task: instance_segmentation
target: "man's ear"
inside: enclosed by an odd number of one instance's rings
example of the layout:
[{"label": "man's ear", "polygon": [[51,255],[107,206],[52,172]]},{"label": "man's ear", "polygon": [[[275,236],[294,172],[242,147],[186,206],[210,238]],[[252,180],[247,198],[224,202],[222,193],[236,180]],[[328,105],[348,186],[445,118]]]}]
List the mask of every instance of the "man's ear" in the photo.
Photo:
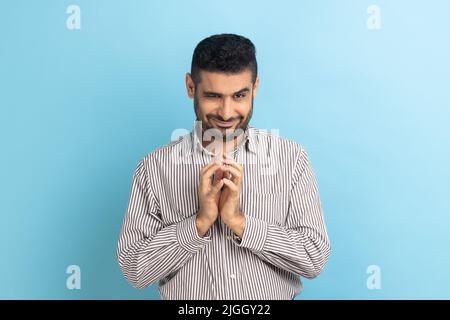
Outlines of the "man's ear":
[{"label": "man's ear", "polygon": [[259,76],[257,76],[255,80],[255,83],[253,85],[253,98],[256,98],[257,91],[259,86]]},{"label": "man's ear", "polygon": [[189,98],[193,98],[195,93],[195,84],[190,73],[186,73],[185,79],[186,85],[187,93],[189,97]]}]

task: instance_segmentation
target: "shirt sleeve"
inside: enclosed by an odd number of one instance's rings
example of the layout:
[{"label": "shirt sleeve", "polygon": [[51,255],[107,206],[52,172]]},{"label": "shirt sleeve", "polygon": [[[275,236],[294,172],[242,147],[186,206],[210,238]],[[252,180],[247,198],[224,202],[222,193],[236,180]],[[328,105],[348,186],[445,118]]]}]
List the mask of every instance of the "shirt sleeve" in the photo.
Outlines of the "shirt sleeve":
[{"label": "shirt sleeve", "polygon": [[234,239],[234,243],[238,246],[247,248],[264,260],[278,267],[307,278],[313,278],[320,274],[326,263],[331,251],[330,243],[328,238],[316,180],[311,163],[304,148],[300,146],[300,151],[294,168],[286,224],[282,226],[271,224],[264,220],[259,219],[245,213],[246,218],[245,227],[242,239]]},{"label": "shirt sleeve", "polygon": [[117,252],[117,260],[122,272],[127,280],[136,288],[144,288],[169,274],[178,270],[206,245],[211,241],[209,230],[204,237],[199,237],[195,222],[196,214],[175,224],[163,226],[160,209],[149,182],[148,171],[143,158],[139,163],[134,173],[130,197],[118,243]]}]

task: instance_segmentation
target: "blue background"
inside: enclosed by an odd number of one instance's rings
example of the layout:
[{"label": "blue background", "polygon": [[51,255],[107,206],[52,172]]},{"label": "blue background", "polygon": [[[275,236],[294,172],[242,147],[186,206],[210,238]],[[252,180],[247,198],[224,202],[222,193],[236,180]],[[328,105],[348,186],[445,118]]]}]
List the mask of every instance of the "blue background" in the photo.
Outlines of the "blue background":
[{"label": "blue background", "polygon": [[[232,32],[248,36],[256,44],[261,80],[252,125],[266,129],[279,128],[281,135],[303,144],[310,155],[317,178],[332,247],[332,254],[324,272],[312,281],[304,280],[305,290],[298,299],[450,298],[449,210],[450,116],[449,76],[450,72],[450,1],[440,1],[129,1],[3,1],[0,5],[0,131],[1,147],[0,172],[0,298],[59,299],[159,298],[155,285],[141,291],[131,287],[123,277],[115,260],[116,246],[131,186],[131,177],[139,159],[155,148],[168,142],[175,128],[191,129],[194,119],[193,107],[185,92],[184,75],[189,69],[193,49],[201,39],[214,33]],[[382,29],[370,30],[366,27],[367,7],[372,4],[381,7]],[[368,265],[378,265],[381,269],[382,290],[369,290],[366,285]],[[81,30],[68,30],[66,9],[71,3],[81,7]],[[68,290],[66,268],[73,264],[81,266],[81,290]]]}]

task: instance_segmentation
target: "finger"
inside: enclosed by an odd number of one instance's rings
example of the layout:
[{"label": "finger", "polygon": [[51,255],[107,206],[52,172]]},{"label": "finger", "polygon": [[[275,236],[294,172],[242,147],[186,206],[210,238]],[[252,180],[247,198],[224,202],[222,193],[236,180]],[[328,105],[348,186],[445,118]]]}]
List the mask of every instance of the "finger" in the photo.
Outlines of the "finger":
[{"label": "finger", "polygon": [[231,164],[232,163],[238,164],[237,163],[237,161],[232,157],[227,155],[223,160],[223,161]]},{"label": "finger", "polygon": [[233,167],[240,171],[241,172],[243,172],[243,167],[235,161],[232,159],[225,159],[224,158],[223,163]]},{"label": "finger", "polygon": [[237,168],[230,166],[224,166],[220,169],[225,172],[231,172],[234,176],[238,177],[240,177],[242,176],[242,172],[237,169]]},{"label": "finger", "polygon": [[221,178],[217,183],[213,185],[212,190],[215,193],[219,192],[222,188],[224,184],[223,178],[222,180]]},{"label": "finger", "polygon": [[211,162],[203,167],[202,166],[201,173],[202,174],[207,170],[213,165],[216,163],[218,163],[218,161],[211,161]]},{"label": "finger", "polygon": [[[242,173],[235,168],[230,166],[224,166],[222,169],[222,171],[227,172],[232,174],[233,178],[234,178],[236,179],[237,180],[232,182],[238,183],[241,179],[242,177]],[[230,177],[229,178],[230,180]]]},{"label": "finger", "polygon": [[224,178],[222,179],[225,185],[229,187],[232,191],[237,193],[238,191],[239,193],[239,189],[235,183],[230,180],[226,178]]},{"label": "finger", "polygon": [[211,166],[206,169],[205,170],[202,174],[202,179],[207,179],[211,178],[213,174],[214,174],[216,170],[222,166],[222,164],[215,162],[211,165]]}]

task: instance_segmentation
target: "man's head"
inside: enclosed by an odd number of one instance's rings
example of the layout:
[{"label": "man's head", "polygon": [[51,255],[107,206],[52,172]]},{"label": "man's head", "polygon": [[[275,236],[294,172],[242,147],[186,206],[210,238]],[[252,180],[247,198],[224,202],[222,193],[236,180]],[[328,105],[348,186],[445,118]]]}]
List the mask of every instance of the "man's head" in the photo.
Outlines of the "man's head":
[{"label": "man's head", "polygon": [[194,98],[194,107],[197,119],[202,122],[203,130],[215,128],[220,130],[224,134],[232,134],[237,130],[246,128],[252,115],[253,109],[253,102],[259,83],[259,78],[257,73],[256,51],[252,42],[247,38],[233,34],[220,34],[211,36],[201,41],[195,48],[192,60],[191,73],[186,74],[186,85],[189,97]]}]

